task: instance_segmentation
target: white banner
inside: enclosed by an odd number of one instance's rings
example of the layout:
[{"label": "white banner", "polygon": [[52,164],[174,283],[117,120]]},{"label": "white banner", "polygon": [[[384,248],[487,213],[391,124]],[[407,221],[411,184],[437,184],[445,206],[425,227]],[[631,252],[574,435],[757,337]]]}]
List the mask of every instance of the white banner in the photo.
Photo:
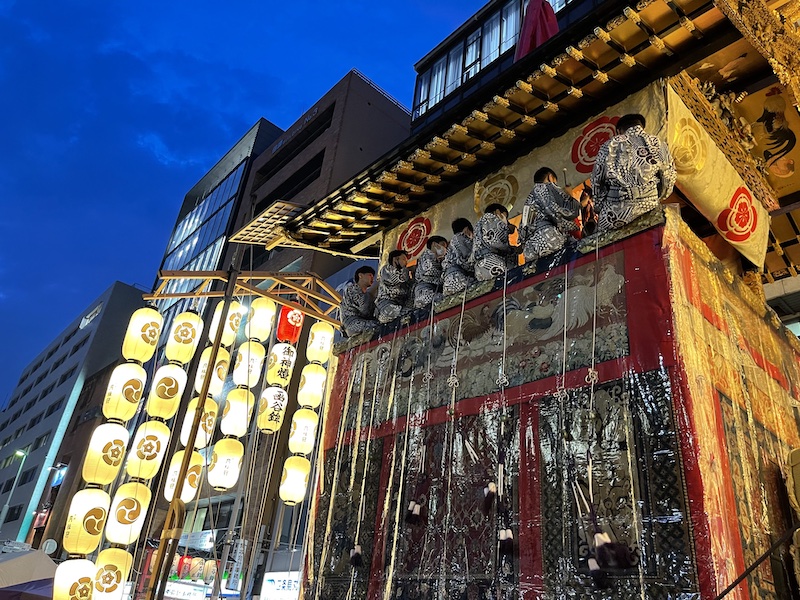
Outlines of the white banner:
[{"label": "white banner", "polygon": [[673,89],[669,88],[668,94],[669,112],[669,143],[678,171],[678,185],[697,209],[708,219],[723,238],[754,264],[763,268],[767,247],[770,224],[769,213],[746,186],[744,181]]}]

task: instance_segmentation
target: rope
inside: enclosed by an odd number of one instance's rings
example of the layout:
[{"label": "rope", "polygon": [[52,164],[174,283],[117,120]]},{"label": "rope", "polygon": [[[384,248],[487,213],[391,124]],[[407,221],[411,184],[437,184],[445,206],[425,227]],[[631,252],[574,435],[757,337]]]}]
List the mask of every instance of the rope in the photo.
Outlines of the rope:
[{"label": "rope", "polygon": [[449,452],[450,457],[448,461],[448,452],[442,452],[442,460],[447,462],[446,510],[443,530],[444,534],[444,540],[439,567],[439,574],[440,584],[438,588],[439,598],[443,598],[445,583],[445,569],[447,562],[447,533],[450,528],[450,518],[452,506],[451,490],[452,486],[453,448],[453,443],[455,435],[455,406],[458,386],[457,367],[458,358],[462,337],[462,331],[467,291],[465,287],[462,298],[459,326],[456,341],[456,346],[451,367],[451,373],[448,379],[448,385],[451,389],[451,396],[448,408],[449,415],[445,447]]},{"label": "rope", "polygon": [[[336,453],[336,458],[334,464],[333,475],[326,524],[326,533],[321,552],[320,563],[320,577],[322,567],[326,562],[329,549],[332,530],[332,518],[339,478],[339,469],[341,461],[344,433],[346,426],[346,418],[349,411],[350,401],[358,370],[357,365],[353,367],[349,380],[345,400],[337,432]],[[365,386],[366,370],[366,361],[362,355],[361,360],[361,370],[360,385]],[[315,600],[319,600],[322,586],[319,583],[316,587],[314,596]],[[354,352],[352,349],[349,353],[351,357]]]}]

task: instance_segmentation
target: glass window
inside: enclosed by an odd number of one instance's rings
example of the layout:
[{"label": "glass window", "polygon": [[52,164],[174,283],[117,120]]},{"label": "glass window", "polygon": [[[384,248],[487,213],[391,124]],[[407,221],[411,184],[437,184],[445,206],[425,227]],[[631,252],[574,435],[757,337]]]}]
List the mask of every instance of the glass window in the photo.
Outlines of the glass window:
[{"label": "glass window", "polygon": [[500,54],[504,53],[516,44],[520,28],[520,6],[518,0],[511,0],[502,8],[501,15],[501,35]]},{"label": "glass window", "polygon": [[50,432],[47,432],[37,438],[34,442],[32,446],[32,450],[36,450],[46,444],[49,438]]},{"label": "glass window", "polygon": [[446,67],[447,57],[443,57],[436,62],[431,70],[430,89],[430,106],[434,105],[443,99],[444,95],[446,72]]},{"label": "glass window", "polygon": [[45,414],[45,416],[49,416],[61,408],[66,397],[62,397],[57,401],[50,405]]},{"label": "glass window", "polygon": [[33,478],[37,468],[33,467],[23,472],[20,478],[19,483],[20,486],[24,485],[31,481]]},{"label": "glass window", "polygon": [[417,106],[417,116],[424,114],[426,112],[427,108],[429,93],[429,89],[430,71],[426,71],[418,80],[417,95],[415,106]]},{"label": "glass window", "polygon": [[493,14],[483,25],[481,52],[481,67],[484,68],[489,64],[498,58],[500,45],[500,12]]},{"label": "glass window", "polygon": [[470,35],[467,39],[465,57],[465,67],[464,82],[476,75],[480,69],[480,49],[481,31],[477,30]]},{"label": "glass window", "polygon": [[447,95],[456,89],[461,83],[461,79],[463,71],[463,46],[460,44],[449,52],[446,81],[445,95]]},{"label": "glass window", "polygon": [[6,493],[10,491],[10,490],[13,485],[14,478],[10,478],[12,479],[7,479],[2,488],[2,493]]},{"label": "glass window", "polygon": [[14,522],[19,519],[23,508],[23,504],[19,504],[14,506],[9,510],[8,515],[6,519],[6,523]]}]

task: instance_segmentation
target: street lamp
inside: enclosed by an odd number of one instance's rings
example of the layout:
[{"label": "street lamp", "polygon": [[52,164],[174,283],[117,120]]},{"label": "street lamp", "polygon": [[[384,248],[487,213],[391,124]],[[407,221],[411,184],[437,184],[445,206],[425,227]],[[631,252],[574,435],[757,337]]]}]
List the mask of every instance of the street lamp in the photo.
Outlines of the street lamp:
[{"label": "street lamp", "polygon": [[0,530],[5,522],[6,517],[9,510],[9,504],[19,480],[27,456],[27,452],[20,450],[16,450],[15,455],[21,458],[19,467],[5,503],[0,511]]}]

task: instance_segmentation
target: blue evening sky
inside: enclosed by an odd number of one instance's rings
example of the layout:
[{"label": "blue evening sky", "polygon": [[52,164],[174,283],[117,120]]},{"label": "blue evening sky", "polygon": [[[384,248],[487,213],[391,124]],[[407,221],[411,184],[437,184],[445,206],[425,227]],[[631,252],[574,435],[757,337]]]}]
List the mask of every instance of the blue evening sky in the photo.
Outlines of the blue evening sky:
[{"label": "blue evening sky", "polygon": [[337,1],[173,1],[0,0],[0,133],[0,328],[6,341],[0,353],[0,407],[7,402],[23,369],[76,317],[114,281],[151,286],[183,196],[222,155],[262,116],[285,129],[352,68],[358,69],[407,107],[411,105],[415,75],[412,65],[485,4],[485,0]]}]

